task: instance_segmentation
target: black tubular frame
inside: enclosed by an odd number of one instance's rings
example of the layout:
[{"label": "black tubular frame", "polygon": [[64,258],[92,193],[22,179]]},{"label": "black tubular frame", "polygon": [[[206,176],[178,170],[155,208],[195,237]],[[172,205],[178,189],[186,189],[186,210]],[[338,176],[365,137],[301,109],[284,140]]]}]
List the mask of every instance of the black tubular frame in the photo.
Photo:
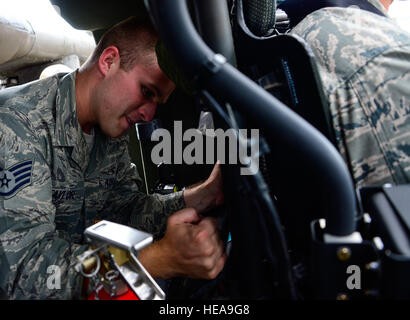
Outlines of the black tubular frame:
[{"label": "black tubular frame", "polygon": [[228,102],[262,129],[268,141],[272,137],[284,144],[291,147],[295,157],[302,159],[308,163],[310,168],[320,177],[326,177],[326,188],[329,192],[329,205],[324,215],[326,219],[326,232],[336,236],[346,236],[352,234],[356,229],[357,205],[353,182],[347,167],[339,153],[334,147],[320,132],[278,100],[263,89],[228,63],[220,55],[216,55],[204,42],[198,34],[192,22],[186,0],[144,0],[147,6],[162,40],[169,51],[173,56],[179,68],[198,86],[205,89],[217,97]]},{"label": "black tubular frame", "polygon": [[[236,61],[231,26],[230,26],[228,6],[227,6],[226,1],[216,0],[192,0],[191,2],[195,12],[195,16],[197,23],[197,28],[202,38],[212,50],[223,55],[231,65],[236,65]],[[206,15],[202,14],[206,11]]]},{"label": "black tubular frame", "polygon": [[[269,213],[262,217],[256,214],[256,219],[260,221],[260,229],[258,231],[267,249],[266,252],[271,262],[274,263],[275,258],[271,255],[275,251],[272,246],[274,242],[277,249],[276,253],[281,264],[279,273],[283,276],[281,280],[286,284],[286,291],[285,295],[292,299],[297,299],[297,291],[295,285],[295,280],[292,271],[291,261],[285,235],[283,231],[279,216],[270,196],[270,191],[260,172],[250,176],[259,197],[252,196],[247,200],[248,202],[257,201],[253,203],[257,208],[254,212],[260,212],[262,206]],[[218,114],[229,126],[238,132],[239,128],[234,118],[230,118],[214,98],[206,91],[202,90],[201,94],[208,102],[212,106],[212,110]],[[242,221],[238,216],[238,212],[233,213],[235,221]],[[266,224],[275,228],[272,230],[268,230]],[[228,187],[235,189],[229,181]],[[249,291],[253,289],[248,286]],[[239,183],[244,184],[244,180]],[[267,224],[266,219],[269,221]]]}]

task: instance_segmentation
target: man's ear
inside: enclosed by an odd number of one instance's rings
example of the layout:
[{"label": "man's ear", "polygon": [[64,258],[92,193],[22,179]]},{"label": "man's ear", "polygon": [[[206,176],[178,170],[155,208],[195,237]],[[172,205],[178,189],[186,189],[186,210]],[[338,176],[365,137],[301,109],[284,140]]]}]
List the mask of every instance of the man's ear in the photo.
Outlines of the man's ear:
[{"label": "man's ear", "polygon": [[102,52],[98,61],[98,66],[99,70],[104,76],[108,74],[109,71],[113,68],[119,67],[120,61],[119,51],[117,47],[113,46],[109,46],[111,47],[108,47]]}]

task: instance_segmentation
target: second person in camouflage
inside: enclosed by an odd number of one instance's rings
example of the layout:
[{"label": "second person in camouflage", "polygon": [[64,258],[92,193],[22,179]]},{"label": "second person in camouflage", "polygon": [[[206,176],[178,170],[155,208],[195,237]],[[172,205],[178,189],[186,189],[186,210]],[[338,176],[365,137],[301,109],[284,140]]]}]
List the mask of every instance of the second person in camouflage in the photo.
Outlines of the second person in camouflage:
[{"label": "second person in camouflage", "polygon": [[356,186],[371,185],[380,185],[385,183],[402,184],[410,182],[410,35],[387,16],[387,9],[393,0],[366,0],[385,16],[380,16],[353,6],[348,8],[328,7],[318,10],[306,16],[291,32],[307,40],[316,57],[320,74],[328,100],[333,126],[335,130],[338,148],[349,167]]},{"label": "second person in camouflage", "polygon": [[[216,166],[208,179],[200,185],[169,196],[149,196],[138,191],[140,181],[135,166],[130,162],[126,132],[136,121],[151,121],[157,104],[166,101],[175,86],[162,72],[158,66],[154,49],[157,38],[151,26],[141,25],[132,18],[117,25],[104,35],[90,59],[77,71],[66,75],[60,74],[24,85],[4,90],[0,94],[0,117],[2,125],[0,132],[0,168],[1,172],[0,203],[0,288],[11,299],[69,299],[81,297],[81,276],[73,270],[77,256],[89,248],[83,238],[84,229],[98,220],[105,219],[126,224],[153,233],[157,239],[162,236],[166,226],[165,237],[139,252],[139,259],[152,276],[166,279],[178,276],[197,278],[214,278],[223,268],[226,258],[218,232],[216,219],[200,217],[201,213],[223,202],[220,168]],[[58,266],[61,271],[61,288],[48,288],[47,282],[49,266]]]}]

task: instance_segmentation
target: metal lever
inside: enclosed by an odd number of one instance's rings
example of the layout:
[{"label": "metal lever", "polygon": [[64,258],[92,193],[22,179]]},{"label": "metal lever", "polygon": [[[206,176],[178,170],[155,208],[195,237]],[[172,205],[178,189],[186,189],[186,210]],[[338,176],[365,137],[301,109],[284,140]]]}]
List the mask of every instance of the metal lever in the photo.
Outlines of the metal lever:
[{"label": "metal lever", "polygon": [[[75,267],[76,271],[81,273],[84,277],[96,279],[101,267],[101,259],[97,252],[101,251],[108,260],[111,270],[106,273],[107,281],[112,284],[114,277],[120,275],[128,285],[141,300],[165,300],[165,294],[153,278],[149,274],[138,260],[138,251],[148,245],[153,241],[152,235],[127,226],[104,220],[86,229],[84,233],[90,243],[98,246],[97,249],[90,250],[81,255]],[[128,258],[124,263],[124,259],[115,258],[115,255],[108,252],[109,247],[117,248],[126,252]],[[109,293],[111,296],[118,291],[114,283],[114,292]]]}]

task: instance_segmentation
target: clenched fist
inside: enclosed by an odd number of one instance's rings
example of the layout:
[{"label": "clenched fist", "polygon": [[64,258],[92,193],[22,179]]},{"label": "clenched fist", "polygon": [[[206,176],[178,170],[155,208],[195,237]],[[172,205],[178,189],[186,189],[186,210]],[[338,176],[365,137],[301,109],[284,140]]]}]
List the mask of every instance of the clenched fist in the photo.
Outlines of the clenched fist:
[{"label": "clenched fist", "polygon": [[156,277],[166,279],[182,276],[192,278],[213,279],[220,273],[223,268],[227,258],[224,249],[224,245],[219,236],[218,227],[216,219],[209,217],[202,218],[193,208],[187,208],[177,212],[168,218],[166,234],[161,240],[142,250],[139,255],[140,260],[154,278]]}]

